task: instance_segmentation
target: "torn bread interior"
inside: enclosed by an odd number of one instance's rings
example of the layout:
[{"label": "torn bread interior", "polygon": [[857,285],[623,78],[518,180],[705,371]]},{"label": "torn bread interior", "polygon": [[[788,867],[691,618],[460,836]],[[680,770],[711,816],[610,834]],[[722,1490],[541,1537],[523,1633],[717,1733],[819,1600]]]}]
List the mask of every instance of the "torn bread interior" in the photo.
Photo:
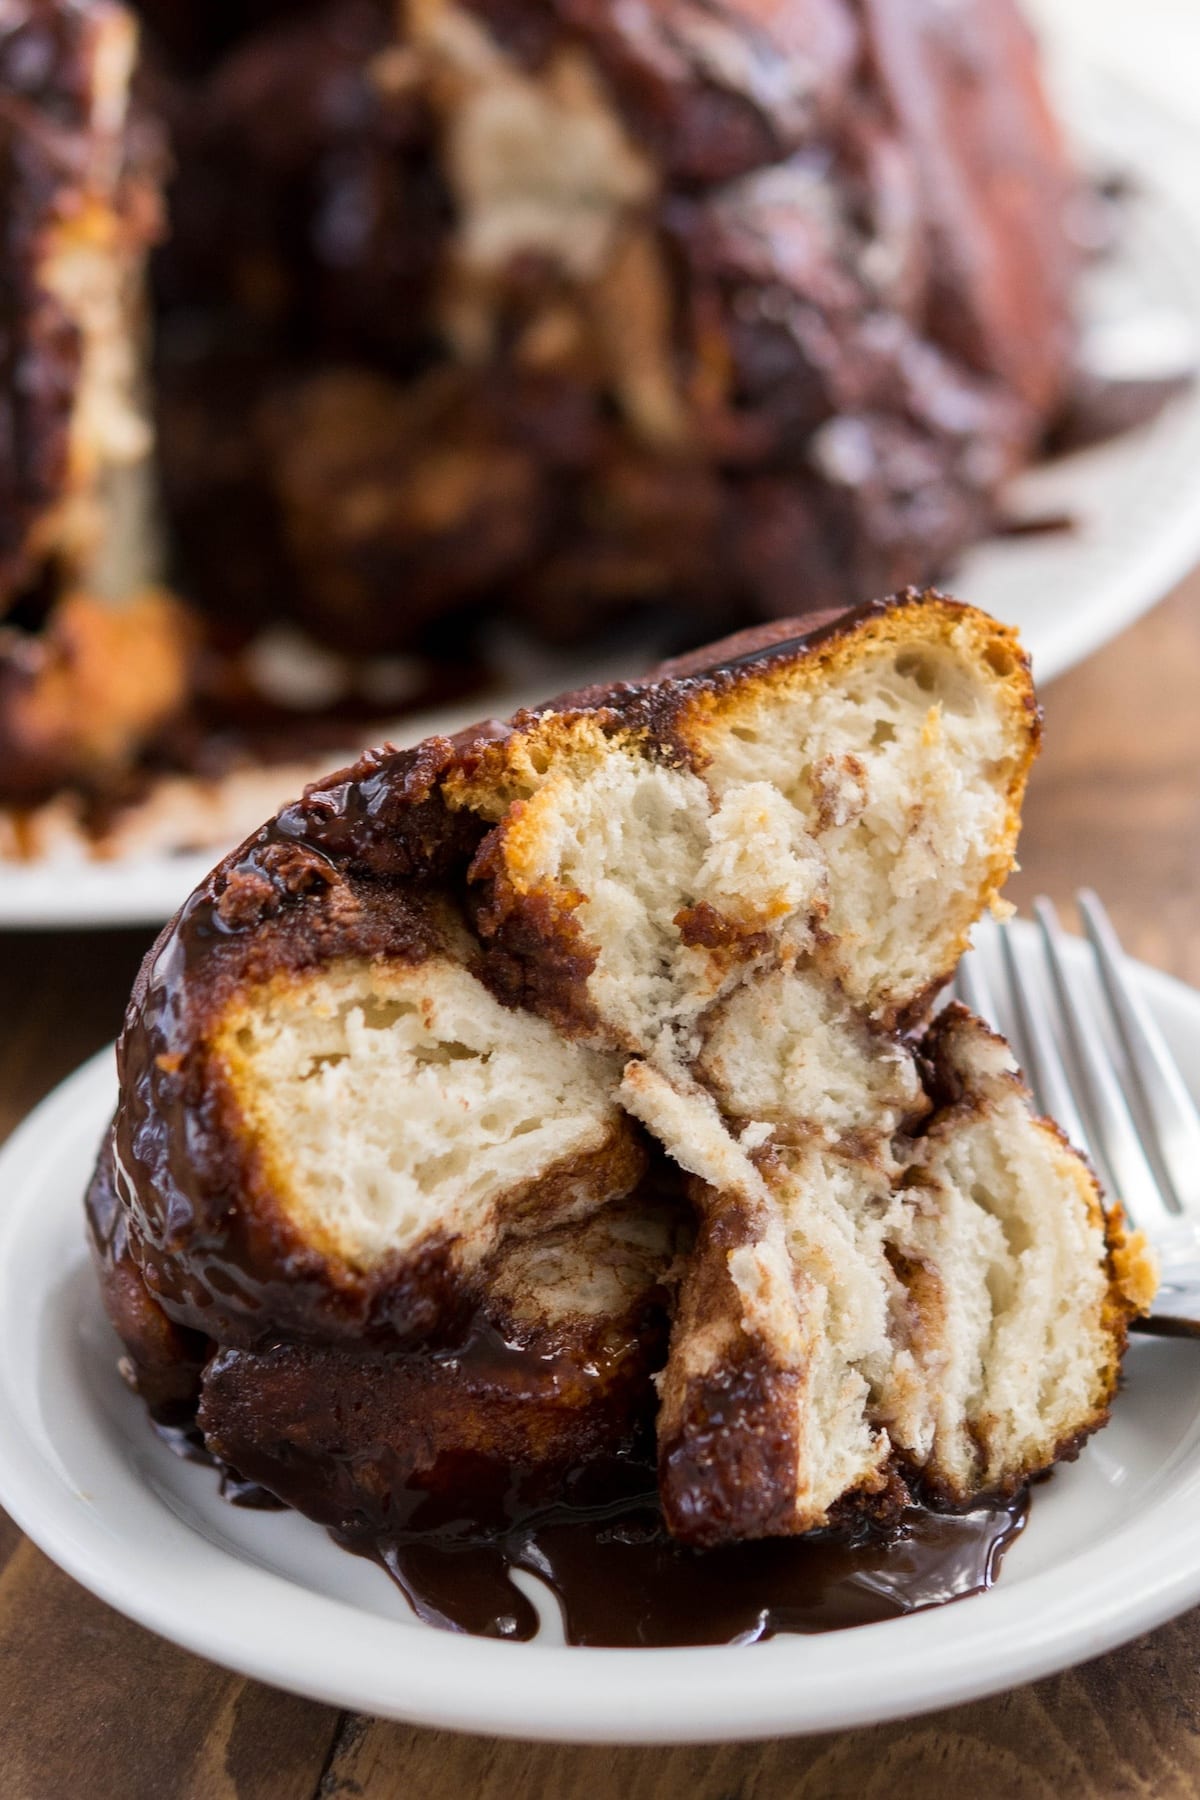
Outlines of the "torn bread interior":
[{"label": "torn bread interior", "polygon": [[1108,1416],[1129,1317],[1152,1286],[1142,1247],[1106,1216],[1092,1172],[1051,1123],[1037,1116],[1005,1044],[960,1006],[943,1011],[907,1057],[911,1084],[906,1113],[879,1113],[866,1066],[857,1105],[834,1127],[793,1117],[788,1135],[763,1165],[765,1200],[696,1187],[701,1234],[684,1281],[658,1420],[663,1504],[675,1533],[697,1544],[802,1532],[846,1520],[851,1508],[884,1518],[913,1493],[959,1506],[982,1494],[1009,1493],[1077,1447]]},{"label": "torn bread interior", "polygon": [[911,593],[820,622],[765,628],[632,683],[563,697],[546,707],[405,752],[382,751],[310,790],[213,871],[147,957],[123,1035],[113,1177],[130,1259],[166,1319],[218,1347],[216,1371],[240,1395],[264,1345],[304,1345],[304,1358],[390,1355],[436,1339],[486,1297],[497,1257],[636,1206],[650,1160],[665,1155],[688,1184],[698,1235],[684,1259],[657,1419],[664,1514],[676,1536],[698,1545],[810,1530],[859,1516],[887,1517],[913,1492],[949,1505],[1012,1489],[1074,1448],[1106,1417],[1128,1323],[1152,1281],[1141,1247],[1107,1217],[1089,1170],[1032,1107],[1002,1043],[959,1008],[928,1020],[975,921],[1008,874],[1039,723],[1027,664],[1011,631],[940,595]]}]

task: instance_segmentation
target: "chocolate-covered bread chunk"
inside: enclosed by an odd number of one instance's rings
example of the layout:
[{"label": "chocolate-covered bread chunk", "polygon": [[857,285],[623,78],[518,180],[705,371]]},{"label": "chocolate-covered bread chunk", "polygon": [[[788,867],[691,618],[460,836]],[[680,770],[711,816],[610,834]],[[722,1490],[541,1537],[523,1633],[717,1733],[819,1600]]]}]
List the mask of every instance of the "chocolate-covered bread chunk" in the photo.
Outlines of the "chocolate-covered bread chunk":
[{"label": "chocolate-covered bread chunk", "polygon": [[[459,1340],[465,1321],[497,1295],[496,1258],[588,1243],[603,1221],[653,1212],[646,1172],[667,1162],[687,1186],[698,1234],[678,1258],[679,1299],[659,1388],[659,1461],[665,1519],[679,1538],[701,1546],[895,1514],[914,1491],[954,1505],[1017,1488],[1104,1423],[1131,1315],[1145,1302],[1154,1276],[1079,1157],[1033,1109],[1004,1045],[960,1007],[929,1021],[974,923],[1012,866],[1022,794],[1041,728],[1027,663],[1012,631],[938,594],[911,592],[843,614],[762,626],[633,681],[585,690],[402,753],[384,749],[311,788],[213,871],[147,956],[121,1038],[113,1171],[125,1252],[169,1325],[220,1346],[204,1408],[221,1454],[238,1461],[260,1395],[274,1437],[303,1370],[392,1382],[392,1357]],[[306,1413],[303,1455],[325,1513],[319,1408]]]}]

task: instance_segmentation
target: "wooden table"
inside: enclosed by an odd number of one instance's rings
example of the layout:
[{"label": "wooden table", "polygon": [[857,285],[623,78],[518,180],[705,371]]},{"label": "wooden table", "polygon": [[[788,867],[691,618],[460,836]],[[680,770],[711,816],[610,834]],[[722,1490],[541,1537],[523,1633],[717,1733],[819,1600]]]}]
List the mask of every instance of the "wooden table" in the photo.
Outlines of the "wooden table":
[{"label": "wooden table", "polygon": [[[241,1680],[168,1645],[111,1611],[57,1571],[0,1513],[0,1800],[342,1800],[534,1800],[806,1800],[859,1797],[1039,1800],[1069,1796],[1193,1796],[1200,1791],[1200,1610],[1080,1669],[991,1700],[903,1723],[810,1739],[717,1748],[632,1750],[542,1747],[454,1736],[347,1715]],[[1200,984],[1200,572],[1169,602],[1083,668],[1062,679],[1046,696],[1048,742],[1031,790],[1014,899],[1045,890],[1065,904],[1077,884],[1093,883],[1108,900],[1127,945],[1146,959]],[[10,1129],[46,1090],[114,1033],[148,933],[15,936],[0,941],[0,1131]]]}]

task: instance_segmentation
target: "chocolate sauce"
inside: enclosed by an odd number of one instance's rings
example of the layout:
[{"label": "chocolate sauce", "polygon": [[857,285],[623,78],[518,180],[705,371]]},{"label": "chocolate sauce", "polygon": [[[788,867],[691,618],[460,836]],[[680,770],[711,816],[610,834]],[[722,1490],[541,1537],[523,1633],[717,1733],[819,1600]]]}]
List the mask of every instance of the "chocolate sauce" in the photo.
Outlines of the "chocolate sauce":
[{"label": "chocolate sauce", "polygon": [[256,1482],[243,1478],[236,1471],[221,1464],[208,1448],[195,1418],[178,1419],[168,1412],[148,1409],[151,1425],[159,1439],[182,1460],[214,1469],[218,1474],[221,1497],[231,1504],[248,1510],[275,1511],[287,1510],[286,1503]]},{"label": "chocolate sauce", "polygon": [[907,589],[903,595],[869,601],[847,608],[826,608],[811,612],[802,631],[795,632],[770,624],[749,627],[719,642],[672,659],[650,672],[645,681],[658,682],[667,679],[717,679],[753,663],[783,656],[796,656],[810,652],[870,620],[884,617],[897,598],[916,598],[916,589]]},{"label": "chocolate sauce", "polygon": [[826,609],[815,615],[812,623],[804,631],[784,637],[772,636],[768,628],[763,634],[763,642],[737,654],[707,665],[705,672],[711,675],[718,675],[768,657],[794,656],[809,652],[840,636],[848,634],[867,621],[884,617],[893,603],[891,599],[869,601],[846,609]]},{"label": "chocolate sauce", "polygon": [[505,1524],[486,1523],[441,1498],[416,1495],[405,1526],[383,1539],[339,1537],[345,1546],[378,1562],[399,1586],[420,1618],[433,1625],[475,1635],[528,1641],[538,1631],[537,1611],[509,1578],[520,1569],[543,1579],[560,1602],[568,1643],[612,1647],[749,1644],[783,1633],[810,1634],[884,1621],[985,1591],[995,1582],[1006,1548],[1024,1527],[1027,1496],[954,1513],[910,1505],[890,1531],[863,1526],[697,1552],[679,1545],[665,1530],[650,1459],[633,1456],[606,1460],[572,1472],[555,1503],[525,1511],[518,1498],[510,1500]]}]

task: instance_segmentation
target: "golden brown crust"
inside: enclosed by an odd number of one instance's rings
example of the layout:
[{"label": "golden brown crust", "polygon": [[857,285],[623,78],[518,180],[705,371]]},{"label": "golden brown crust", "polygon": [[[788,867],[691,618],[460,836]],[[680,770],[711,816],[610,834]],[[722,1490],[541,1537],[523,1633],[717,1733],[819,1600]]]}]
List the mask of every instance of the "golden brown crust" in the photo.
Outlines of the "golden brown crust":
[{"label": "golden brown crust", "polygon": [[1108,1239],[1114,1310],[1122,1316],[1126,1329],[1133,1319],[1148,1315],[1159,1286],[1160,1274],[1158,1262],[1144,1233],[1129,1229],[1123,1210],[1118,1203],[1108,1206],[1106,1214],[1106,1234]]}]

